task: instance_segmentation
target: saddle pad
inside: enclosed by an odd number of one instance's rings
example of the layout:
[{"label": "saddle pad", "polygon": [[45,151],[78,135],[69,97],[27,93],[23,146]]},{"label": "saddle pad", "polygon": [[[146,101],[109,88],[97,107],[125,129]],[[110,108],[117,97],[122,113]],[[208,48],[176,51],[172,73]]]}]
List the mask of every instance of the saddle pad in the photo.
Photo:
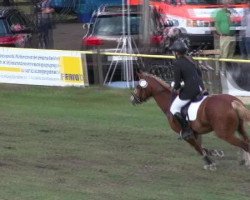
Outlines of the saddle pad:
[{"label": "saddle pad", "polygon": [[188,115],[189,121],[192,121],[196,120],[198,109],[200,105],[207,97],[208,96],[204,96],[201,101],[196,102],[192,102],[189,107],[188,110]]}]

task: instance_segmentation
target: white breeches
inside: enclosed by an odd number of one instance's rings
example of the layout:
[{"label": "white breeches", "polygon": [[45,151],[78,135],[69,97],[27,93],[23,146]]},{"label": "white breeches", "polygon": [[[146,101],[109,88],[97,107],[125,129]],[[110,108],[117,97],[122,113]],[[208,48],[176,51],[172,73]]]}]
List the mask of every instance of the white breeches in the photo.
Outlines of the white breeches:
[{"label": "white breeches", "polygon": [[181,112],[181,108],[187,104],[187,103],[191,101],[189,100],[181,100],[178,95],[174,100],[170,108],[170,111],[173,115],[179,112],[179,113]]}]

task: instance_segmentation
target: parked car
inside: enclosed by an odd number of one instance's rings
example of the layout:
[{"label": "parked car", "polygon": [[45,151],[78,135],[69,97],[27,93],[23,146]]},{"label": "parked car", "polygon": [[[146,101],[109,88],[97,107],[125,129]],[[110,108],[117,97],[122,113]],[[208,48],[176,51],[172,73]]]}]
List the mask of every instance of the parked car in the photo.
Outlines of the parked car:
[{"label": "parked car", "polygon": [[[122,52],[123,50],[124,38],[129,40],[130,42],[126,44],[126,48],[132,49],[134,53],[149,53],[153,54],[162,53],[164,50],[164,36],[166,25],[163,19],[155,7],[151,6],[149,8],[149,16],[148,23],[149,39],[150,40],[146,42],[150,45],[145,48],[145,46],[142,42],[143,33],[142,20],[143,17],[142,12],[142,6],[130,6],[130,15],[127,11],[127,7],[121,6],[107,6],[101,6],[98,10],[93,13],[91,22],[86,25],[87,29],[87,33],[82,39],[81,50],[91,50],[99,48],[104,51],[113,52]],[[102,61],[102,65],[104,73],[113,61],[119,61],[117,56],[103,56]],[[90,82],[91,82],[93,62],[91,62],[90,56],[87,55],[88,59],[87,58],[88,65]],[[128,24],[131,26],[128,29]],[[122,11],[124,7],[126,10]]]},{"label": "parked car", "polygon": [[37,48],[38,46],[38,33],[36,27],[29,19],[29,18],[20,11],[15,8],[11,7],[0,7],[0,46],[9,47],[24,47]]}]

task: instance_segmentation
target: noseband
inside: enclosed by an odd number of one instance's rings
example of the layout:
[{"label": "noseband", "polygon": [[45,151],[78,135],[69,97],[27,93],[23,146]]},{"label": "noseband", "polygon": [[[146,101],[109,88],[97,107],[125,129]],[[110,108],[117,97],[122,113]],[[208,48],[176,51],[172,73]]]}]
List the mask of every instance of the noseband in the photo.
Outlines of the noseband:
[{"label": "noseband", "polygon": [[[131,93],[134,98],[134,102],[137,104],[140,104],[146,101],[146,97],[143,101],[141,97],[141,96],[142,95],[138,96],[133,92]],[[146,90],[144,88],[140,87],[140,92],[138,93],[141,94],[143,90]]]}]

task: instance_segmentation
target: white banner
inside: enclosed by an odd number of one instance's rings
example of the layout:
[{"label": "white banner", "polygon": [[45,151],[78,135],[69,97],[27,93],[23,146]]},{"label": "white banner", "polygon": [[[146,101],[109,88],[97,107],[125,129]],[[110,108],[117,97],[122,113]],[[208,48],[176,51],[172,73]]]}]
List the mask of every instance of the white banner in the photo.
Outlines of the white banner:
[{"label": "white banner", "polygon": [[25,84],[35,85],[54,86],[84,86],[88,85],[88,81],[86,63],[86,59],[85,55],[82,56],[80,52],[74,51],[48,50],[29,49],[11,48],[6,48],[2,47],[0,50],[0,82],[4,83]]},{"label": "white banner", "polygon": [[250,64],[246,63],[231,63],[233,64],[227,63],[226,71],[225,73],[221,75],[222,93],[230,94],[236,96],[250,96]]}]

